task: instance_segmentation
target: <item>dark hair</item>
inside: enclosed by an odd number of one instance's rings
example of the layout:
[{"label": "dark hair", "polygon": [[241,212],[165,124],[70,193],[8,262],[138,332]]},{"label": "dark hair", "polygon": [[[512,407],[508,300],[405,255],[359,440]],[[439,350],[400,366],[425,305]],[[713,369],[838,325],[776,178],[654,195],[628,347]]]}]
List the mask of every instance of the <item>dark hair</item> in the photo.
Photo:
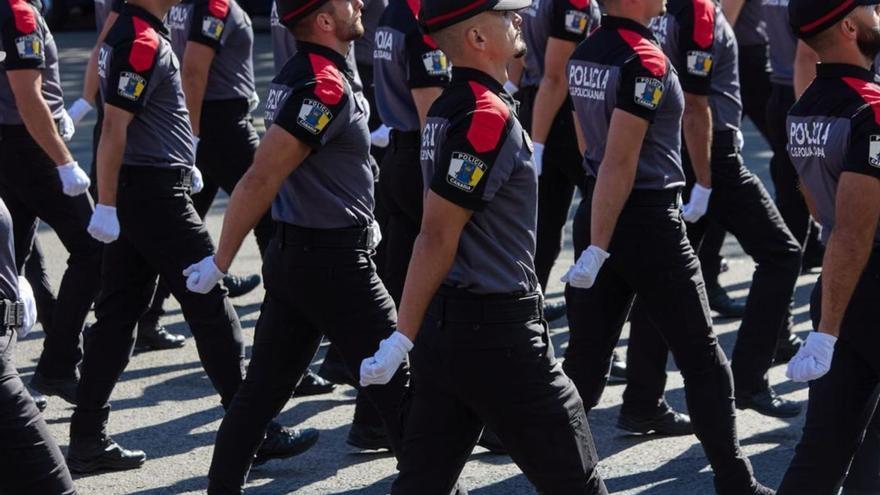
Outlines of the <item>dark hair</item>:
[{"label": "dark hair", "polygon": [[334,8],[332,0],[326,2],[307,16],[296,23],[295,25],[288,27],[289,30],[293,35],[295,39],[299,39],[303,37],[306,37],[312,33],[313,22],[318,15],[322,13],[328,13],[332,12]]}]

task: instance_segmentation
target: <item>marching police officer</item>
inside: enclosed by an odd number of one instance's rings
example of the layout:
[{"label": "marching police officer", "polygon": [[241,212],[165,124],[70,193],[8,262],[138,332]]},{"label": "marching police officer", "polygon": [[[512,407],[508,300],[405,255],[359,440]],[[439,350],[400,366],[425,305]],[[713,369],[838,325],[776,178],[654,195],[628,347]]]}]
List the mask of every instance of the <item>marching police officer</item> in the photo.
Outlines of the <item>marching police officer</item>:
[{"label": "marching police officer", "polygon": [[[71,439],[67,462],[73,471],[89,472],[101,469],[131,469],[144,464],[145,453],[123,449],[106,434],[111,391],[129,361],[137,319],[150,302],[157,273],[164,277],[181,306],[195,338],[201,360],[224,405],[228,405],[242,381],[244,349],[239,320],[223,289],[218,287],[206,295],[189,292],[180,273],[187,259],[211,254],[212,242],[190,199],[189,192],[194,157],[193,137],[183,96],[179,64],[171,49],[168,30],[161,20],[176,0],[131,0],[123,6],[100,51],[98,69],[105,114],[97,158],[99,201],[87,231],[104,244],[101,294],[94,309],[97,317],[83,364],[76,409],[71,420]],[[317,431],[293,432],[276,427],[263,445],[258,460],[295,455],[315,444]]]},{"label": "marching police officer", "polygon": [[[581,256],[565,276],[570,335],[564,368],[578,386],[588,408],[596,406],[603,390],[613,348],[617,342],[629,306],[636,295],[668,343],[685,378],[685,390],[695,432],[714,470],[716,491],[720,494],[773,494],[755,480],[749,461],[740,450],[736,432],[730,368],[712,329],[699,263],[688,241],[679,206],[679,194],[684,181],[679,148],[685,98],[676,71],[660,49],[647,24],[654,17],[664,13],[664,0],[605,0],[608,15],[602,19],[602,26],[577,48],[569,64],[570,90],[586,150],[584,162],[588,177],[587,193],[574,220],[575,249]],[[692,41],[703,44],[711,32],[702,31]]]},{"label": "marching police officer", "polygon": [[822,276],[814,289],[811,312],[816,330],[789,364],[787,375],[795,381],[811,381],[806,423],[801,440],[780,487],[779,494],[836,493],[865,433],[866,420],[875,410],[878,401],[875,390],[880,382],[880,360],[877,356],[876,323],[880,315],[877,303],[880,298],[880,121],[880,86],[871,66],[880,49],[880,2],[867,0],[857,2],[802,0],[792,0],[789,6],[792,28],[818,55],[817,77],[793,107],[788,117],[789,153],[802,182],[810,208],[823,227],[822,236],[826,246]]},{"label": "marching police officer", "polygon": [[86,233],[88,219],[92,212],[92,201],[88,194],[89,178],[74,160],[58,130],[65,117],[58,67],[58,54],[55,41],[37,7],[25,0],[13,0],[0,6],[0,48],[6,52],[6,60],[0,64],[0,194],[11,213],[15,231],[16,265],[21,272],[33,244],[38,217],[53,228],[70,254],[59,291],[51,328],[45,328],[44,350],[31,381],[32,388],[46,395],[57,395],[73,404],[78,378],[77,366],[82,356],[80,337],[84,322],[98,288],[97,272],[100,261],[100,245]]},{"label": "marching police officer", "polygon": [[530,481],[543,493],[608,493],[596,469],[596,455],[583,407],[576,390],[555,359],[546,324],[542,319],[543,299],[534,268],[537,180],[530,139],[516,117],[515,102],[501,85],[507,78],[507,63],[526,49],[520,30],[521,18],[514,11],[530,5],[528,0],[493,0],[466,5],[453,2],[422,0],[419,21],[454,63],[452,83],[431,107],[423,134],[421,158],[426,190],[423,225],[413,251],[396,332],[382,343],[374,356],[361,363],[361,384],[376,385],[388,382],[414,345],[414,396],[406,426],[400,473],[391,490],[395,494],[445,494],[454,484],[485,423],[499,438]]}]

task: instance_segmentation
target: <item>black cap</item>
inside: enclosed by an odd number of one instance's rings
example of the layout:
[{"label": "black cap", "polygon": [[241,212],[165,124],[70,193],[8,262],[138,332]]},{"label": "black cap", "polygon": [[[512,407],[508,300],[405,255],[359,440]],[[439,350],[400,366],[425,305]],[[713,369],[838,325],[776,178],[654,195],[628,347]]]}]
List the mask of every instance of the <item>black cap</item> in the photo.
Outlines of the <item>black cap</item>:
[{"label": "black cap", "polygon": [[858,6],[880,4],[880,0],[791,0],[788,7],[790,23],[796,35],[801,38],[809,38],[827,29],[842,19]]},{"label": "black cap", "polygon": [[326,3],[329,0],[275,0],[278,12],[279,22],[287,27],[291,27]]},{"label": "black cap", "polygon": [[531,5],[531,0],[467,0],[463,1],[449,0],[422,0],[419,16],[419,21],[425,33],[431,33],[450,26],[489,10],[504,11],[520,10]]}]

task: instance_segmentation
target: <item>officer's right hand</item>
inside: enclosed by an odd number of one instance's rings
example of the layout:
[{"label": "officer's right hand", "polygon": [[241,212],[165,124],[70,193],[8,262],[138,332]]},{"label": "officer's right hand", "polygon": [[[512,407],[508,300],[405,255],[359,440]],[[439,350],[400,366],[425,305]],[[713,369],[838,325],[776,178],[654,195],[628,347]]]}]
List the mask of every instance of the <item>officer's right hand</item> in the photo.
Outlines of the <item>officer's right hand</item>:
[{"label": "officer's right hand", "polygon": [[395,374],[414,345],[407,337],[397,330],[389,337],[381,341],[378,349],[374,356],[364,359],[360,368],[360,385],[363,386],[387,384]]},{"label": "officer's right hand", "polygon": [[786,375],[790,380],[798,382],[808,382],[824,376],[830,369],[837,337],[826,333],[818,332],[812,332],[807,338],[805,342],[797,353],[790,361],[787,368]]},{"label": "officer's right hand", "polygon": [[545,145],[543,143],[533,142],[533,161],[535,165],[536,170],[539,177],[542,175],[543,167],[542,163],[544,150]]},{"label": "officer's right hand", "polygon": [[90,235],[97,240],[103,243],[109,244],[117,240],[120,234],[120,226],[118,221],[116,208],[101,204],[97,204],[93,213],[87,230]]},{"label": "officer's right hand", "polygon": [[381,126],[371,133],[371,145],[376,147],[383,148],[388,146],[390,142],[390,133],[391,129],[383,124]]},{"label": "officer's right hand", "polygon": [[190,266],[183,271],[183,275],[187,278],[186,283],[187,289],[193,292],[204,294],[209,293],[226,274],[221,271],[217,266],[213,255],[205,258],[199,262]]},{"label": "officer's right hand", "polygon": [[699,183],[695,183],[692,189],[689,202],[683,207],[682,214],[682,218],[689,223],[694,223],[700,220],[707,212],[712,191],[712,189],[703,187]]},{"label": "officer's right hand", "polygon": [[609,253],[596,246],[592,245],[584,250],[577,261],[560,280],[576,288],[584,289],[588,289],[592,287],[604,262],[610,257]]},{"label": "officer's right hand", "polygon": [[204,179],[202,174],[200,170],[197,166],[193,166],[191,180],[191,192],[193,195],[201,192],[204,188]]},{"label": "officer's right hand", "polygon": [[62,183],[62,189],[64,194],[73,197],[83,194],[88,191],[91,184],[90,177],[79,167],[76,161],[55,167]]},{"label": "officer's right hand", "polygon": [[29,333],[35,324],[37,319],[37,311],[35,299],[32,288],[25,277],[19,275],[18,279],[19,299],[24,305],[24,319],[22,326],[17,332],[19,337],[23,338]]},{"label": "officer's right hand", "polygon": [[66,110],[72,120],[74,124],[78,124],[85,116],[93,110],[92,105],[88,103],[85,99],[79,98]]}]

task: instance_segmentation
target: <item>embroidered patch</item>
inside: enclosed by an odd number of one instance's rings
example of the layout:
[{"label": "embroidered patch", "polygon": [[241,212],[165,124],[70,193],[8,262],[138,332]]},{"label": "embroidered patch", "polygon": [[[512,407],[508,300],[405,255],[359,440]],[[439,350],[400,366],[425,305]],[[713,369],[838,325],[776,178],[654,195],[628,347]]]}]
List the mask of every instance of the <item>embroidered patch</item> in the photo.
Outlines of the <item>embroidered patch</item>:
[{"label": "embroidered patch", "polygon": [[333,116],[329,109],[324,105],[316,100],[306,99],[303,103],[296,122],[302,127],[314,134],[319,134],[331,120]]},{"label": "embroidered patch", "polygon": [[432,76],[437,76],[448,75],[450,70],[449,64],[446,55],[440,50],[435,50],[424,54],[423,53],[422,60],[427,73]]},{"label": "embroidered patch", "polygon": [[687,54],[687,69],[689,74],[700,76],[708,76],[713,66],[713,58],[710,53],[701,51],[689,51]]},{"label": "embroidered patch", "polygon": [[870,165],[876,168],[880,168],[880,135],[871,135],[870,138],[869,151],[869,155],[868,160]]},{"label": "embroidered patch", "polygon": [[136,73],[128,72],[121,72],[118,85],[118,94],[123,97],[132,101],[136,101],[140,98],[147,83],[145,79]]},{"label": "embroidered patch", "polygon": [[457,152],[453,152],[451,158],[447,175],[447,181],[450,185],[467,192],[473,192],[484,175],[487,168],[484,162],[473,156],[465,153]]},{"label": "embroidered patch", "polygon": [[202,23],[202,34],[207,37],[216,40],[220,40],[225,25],[223,21],[213,16],[204,16]]},{"label": "embroidered patch", "polygon": [[655,78],[641,77],[637,77],[635,84],[634,100],[636,104],[655,111],[658,107],[663,95],[663,84],[661,80]]},{"label": "embroidered patch", "polygon": [[565,27],[567,31],[576,34],[582,34],[585,32],[588,22],[588,17],[586,13],[576,10],[568,10],[565,15]]},{"label": "embroidered patch", "polygon": [[31,34],[14,39],[19,59],[24,59],[39,60],[43,58],[43,44],[41,38],[36,34]]}]

